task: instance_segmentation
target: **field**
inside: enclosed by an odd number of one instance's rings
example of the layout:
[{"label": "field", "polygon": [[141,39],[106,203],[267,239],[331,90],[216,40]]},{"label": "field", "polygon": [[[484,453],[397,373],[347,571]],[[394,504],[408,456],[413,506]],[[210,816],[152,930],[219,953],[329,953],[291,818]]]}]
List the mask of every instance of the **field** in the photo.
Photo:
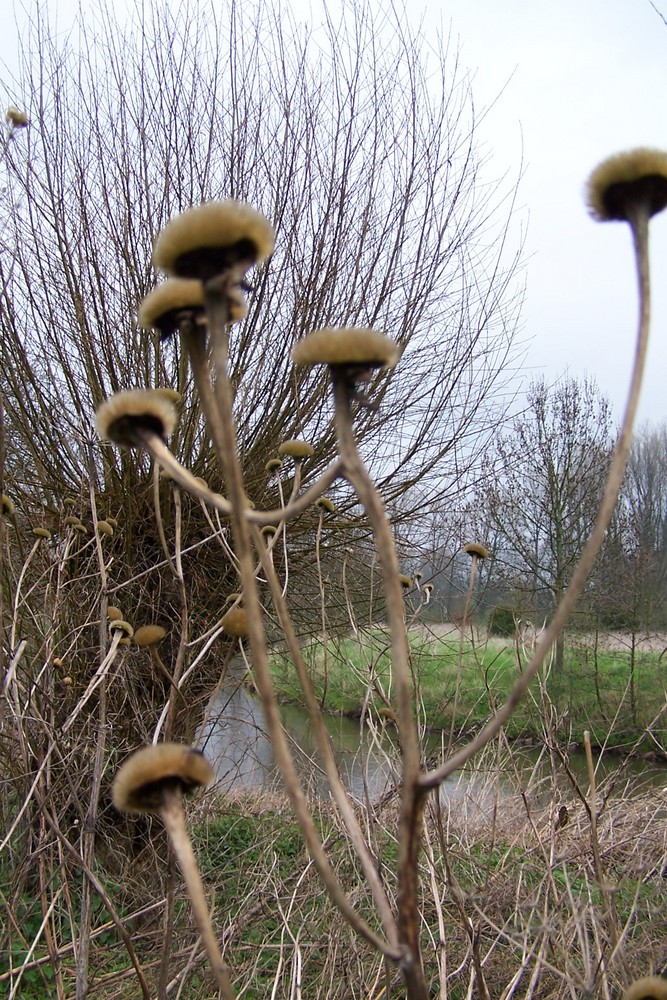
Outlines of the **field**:
[{"label": "field", "polygon": [[[662,755],[667,745],[667,725],[663,713],[667,697],[667,663],[662,656],[662,637],[636,643],[633,650],[631,638],[617,635],[596,641],[594,636],[568,636],[564,669],[560,675],[549,662],[528,697],[518,707],[506,729],[508,737],[540,742],[545,738],[545,710],[550,720],[550,732],[565,744],[581,745],[587,729],[595,746]],[[459,738],[479,730],[497,706],[504,702],[530,653],[529,636],[521,643],[478,635],[462,639],[458,630],[448,625],[410,631],[413,674],[422,725],[450,731]],[[343,639],[311,642],[305,653],[320,702],[327,712],[357,716],[367,712],[390,718],[391,689],[388,641],[385,632],[379,628]],[[273,673],[283,702],[299,703],[300,693],[286,658],[275,656]]]}]

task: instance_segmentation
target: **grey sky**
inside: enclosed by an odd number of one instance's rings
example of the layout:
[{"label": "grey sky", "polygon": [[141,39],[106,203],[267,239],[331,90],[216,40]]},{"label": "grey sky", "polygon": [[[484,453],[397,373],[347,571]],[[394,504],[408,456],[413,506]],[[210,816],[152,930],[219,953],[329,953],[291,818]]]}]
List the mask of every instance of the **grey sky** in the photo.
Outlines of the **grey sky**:
[{"label": "grey sky", "polygon": [[[523,317],[523,337],[528,343],[527,372],[553,379],[565,371],[577,377],[590,373],[610,397],[620,418],[633,351],[636,322],[636,292],[629,231],[625,224],[596,224],[588,218],[583,199],[586,178],[599,161],[612,153],[641,145],[667,148],[664,101],[667,90],[667,28],[648,0],[503,0],[447,0],[428,4],[424,20],[429,28],[438,23],[460,41],[461,61],[473,77],[473,91],[478,109],[495,102],[478,133],[490,158],[485,177],[516,176],[523,156],[524,174],[518,195],[518,216],[526,226],[527,291]],[[652,259],[654,282],[654,323],[647,375],[639,417],[657,422],[667,419],[666,391],[662,384],[667,370],[667,221],[666,212],[652,223]],[[13,67],[18,46],[15,21],[5,17],[0,38],[0,60]],[[67,24],[76,5],[68,0],[48,6],[61,12],[60,23]],[[667,0],[655,0],[657,8],[667,15]],[[309,4],[314,17],[319,3]]]},{"label": "grey sky", "polygon": [[[462,60],[475,74],[474,90],[478,103],[486,104],[509,82],[482,128],[498,169],[515,165],[523,150],[525,170],[518,202],[528,214],[528,280],[523,322],[526,337],[531,340],[527,361],[533,370],[550,378],[567,369],[573,375],[592,374],[611,399],[620,418],[633,351],[636,322],[636,285],[628,226],[619,223],[595,224],[587,215],[583,199],[586,178],[599,161],[616,152],[639,146],[667,148],[667,132],[664,107],[667,93],[667,28],[648,0],[560,0],[556,3],[539,0],[447,0],[440,9],[460,38]],[[663,384],[667,369],[667,213],[653,219],[651,236],[654,304],[652,342],[639,419],[667,420],[667,393]],[[666,0],[655,0],[657,9],[667,15]]]}]

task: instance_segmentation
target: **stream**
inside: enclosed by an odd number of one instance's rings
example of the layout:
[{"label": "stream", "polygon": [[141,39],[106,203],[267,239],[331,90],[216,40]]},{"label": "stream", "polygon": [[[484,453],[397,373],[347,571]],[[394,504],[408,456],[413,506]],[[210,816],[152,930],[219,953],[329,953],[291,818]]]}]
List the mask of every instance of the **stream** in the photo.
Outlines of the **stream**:
[{"label": "stream", "polygon": [[[215,768],[220,792],[243,788],[280,790],[281,781],[266,732],[264,711],[257,697],[241,686],[224,687],[211,703],[200,746]],[[440,789],[444,801],[482,808],[498,796],[515,797],[528,789],[535,804],[547,804],[552,795],[551,764],[547,755],[537,749],[514,748],[511,755],[506,751],[496,760],[487,750],[484,767],[473,761],[461,771],[450,776]],[[397,735],[393,726],[384,727],[379,745],[368,728],[361,729],[359,720],[336,716],[325,717],[341,776],[352,797],[361,801],[377,799],[392,788],[397,776],[390,759],[396,760]],[[284,706],[280,711],[302,782],[311,793],[328,798],[328,784],[319,764],[313,731],[306,710],[293,706]],[[605,779],[616,780],[635,795],[654,787],[657,793],[667,793],[667,767],[637,759],[630,760],[609,752],[596,760],[597,786],[603,791]],[[584,752],[570,753],[569,765],[584,791],[589,787]],[[441,733],[427,735],[425,751],[432,766],[441,760]],[[572,797],[572,785],[559,761],[555,770],[559,794],[566,798]]]}]

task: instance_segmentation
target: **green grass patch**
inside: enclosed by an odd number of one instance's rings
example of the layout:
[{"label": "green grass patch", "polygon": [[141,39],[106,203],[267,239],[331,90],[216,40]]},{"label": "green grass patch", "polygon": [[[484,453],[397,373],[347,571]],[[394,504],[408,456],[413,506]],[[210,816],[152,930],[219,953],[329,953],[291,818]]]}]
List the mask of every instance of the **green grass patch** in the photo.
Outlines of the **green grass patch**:
[{"label": "green grass patch", "polygon": [[[657,653],[622,651],[598,651],[579,642],[567,643],[563,671],[541,669],[543,687],[559,721],[558,737],[580,744],[585,729],[590,731],[594,742],[620,748],[632,748],[665,704],[667,672]],[[452,725],[459,734],[477,731],[507,698],[521,670],[514,646],[497,637],[473,646],[468,640],[461,645],[456,635],[440,638],[414,630],[409,634],[412,671],[423,720],[430,728],[448,730]],[[358,716],[367,702],[375,712],[384,707],[383,694],[391,701],[392,685],[388,635],[380,629],[370,630],[359,636],[314,643],[304,649],[307,667],[319,701],[328,713]],[[533,683],[530,694],[519,706],[505,729],[510,737],[543,738],[544,703],[538,680]],[[304,704],[292,662],[284,656],[273,657],[273,673],[280,701],[289,704]],[[665,727],[654,734],[667,747]],[[643,749],[655,749],[655,744],[649,740]]]}]

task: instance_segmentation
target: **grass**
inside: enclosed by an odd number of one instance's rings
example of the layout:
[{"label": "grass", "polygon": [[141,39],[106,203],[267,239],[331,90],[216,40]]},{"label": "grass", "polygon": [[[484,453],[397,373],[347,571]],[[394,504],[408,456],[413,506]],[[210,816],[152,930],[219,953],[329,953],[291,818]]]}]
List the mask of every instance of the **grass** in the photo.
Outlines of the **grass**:
[{"label": "grass", "polygon": [[[581,994],[595,964],[596,945],[589,928],[601,926],[604,901],[592,870],[590,828],[583,805],[572,805],[570,824],[562,831],[554,832],[551,807],[538,807],[528,799],[516,799],[499,813],[437,812],[431,799],[427,819],[429,850],[421,855],[422,945],[428,978],[437,983],[439,955],[446,951],[449,996],[462,999],[467,995],[470,971],[467,919],[474,924],[490,996],[500,996],[514,976],[525,976],[523,994],[537,969],[535,997],[562,997],[566,977]],[[236,984],[247,1000],[264,1000],[275,989],[277,998],[293,997],[298,986],[303,996],[342,1000],[383,995],[383,966],[362,940],[356,939],[323,892],[286,802],[281,796],[252,791],[224,801],[212,794],[193,813],[193,838]],[[666,849],[656,836],[654,796],[607,804],[600,817],[600,851],[606,879],[613,890],[617,925],[625,929],[627,962],[633,975],[654,967],[666,942],[664,869]],[[312,803],[317,826],[329,849],[330,861],[360,912],[370,916],[372,904],[333,809],[328,803]],[[390,893],[395,891],[393,876],[397,803],[387,803],[375,817],[371,835],[372,847]],[[210,996],[210,982],[203,966],[190,976],[185,995],[194,1000]],[[186,947],[192,930],[179,914],[178,951]],[[458,883],[465,917],[453,902],[452,882]],[[438,935],[439,912],[446,930],[443,942]],[[391,973],[397,997],[402,995],[397,977]]]},{"label": "grass", "polygon": [[[641,750],[649,751],[667,747],[665,723],[655,725],[655,740],[642,737],[666,702],[666,672],[658,653],[636,652],[632,671],[630,651],[598,651],[580,642],[568,641],[563,672],[557,675],[554,668],[542,672],[542,687],[534,683],[531,694],[519,706],[506,728],[510,738],[544,739],[544,697],[546,693],[559,738],[568,743],[582,744],[584,730],[589,730],[594,744],[628,750],[643,740]],[[415,630],[409,632],[413,673],[423,723],[433,729],[452,729],[461,736],[478,730],[508,697],[521,667],[516,648],[505,640],[492,639],[477,643],[464,642],[461,652],[457,636],[440,637]],[[329,713],[359,716],[367,703],[376,713],[391,702],[391,667],[386,634],[377,628],[360,636],[314,643],[306,647],[305,656],[320,704]],[[274,656],[273,674],[282,703],[303,703],[294,671],[286,657]]]}]

